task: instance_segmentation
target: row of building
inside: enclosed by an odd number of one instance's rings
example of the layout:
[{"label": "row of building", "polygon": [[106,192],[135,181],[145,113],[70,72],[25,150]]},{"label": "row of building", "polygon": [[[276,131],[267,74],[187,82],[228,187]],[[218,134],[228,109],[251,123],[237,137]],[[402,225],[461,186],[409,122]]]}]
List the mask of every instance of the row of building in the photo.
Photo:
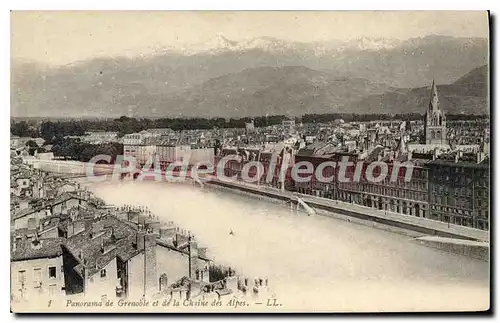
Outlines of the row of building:
[{"label": "row of building", "polygon": [[[261,161],[265,169],[263,177],[267,176],[270,161],[273,153],[279,153],[278,168],[285,162],[288,166],[284,181],[280,183],[279,172],[275,170],[271,185],[303,193],[341,200],[394,212],[488,230],[489,226],[489,182],[490,178],[489,155],[489,120],[485,119],[457,121],[448,121],[445,113],[440,107],[437,85],[432,83],[429,103],[422,121],[386,120],[363,122],[345,122],[341,119],[328,123],[296,123],[294,119],[287,119],[281,124],[256,128],[253,122],[247,123],[245,129],[219,129],[174,131],[170,129],[150,129],[127,135],[120,139],[124,146],[123,155],[135,157],[139,167],[149,162],[158,160],[163,168],[174,162],[186,162],[190,165],[209,162],[215,165],[221,158],[230,155],[238,157],[225,164],[224,173],[228,176],[239,175],[245,164],[255,160]],[[387,181],[372,183],[362,177],[361,181],[345,183],[333,181],[329,183],[322,183],[314,178],[308,183],[295,183],[291,177],[290,167],[299,162],[307,160],[317,166],[323,161],[339,161],[344,155],[356,163],[364,163],[363,170],[373,161],[383,161],[390,166],[395,162],[411,162],[414,167],[411,182],[406,182],[403,177],[398,182]],[[103,140],[116,137],[112,135],[99,135]],[[347,169],[348,177],[355,170]],[[259,180],[259,184],[267,184]]]},{"label": "row of building", "polygon": [[[327,130],[316,129],[316,137],[309,141],[299,137],[280,146],[275,144],[272,150],[265,144],[261,146],[251,145],[224,146],[215,161],[228,156],[236,157],[225,164],[224,175],[229,176],[237,176],[241,180],[241,172],[246,163],[257,160],[264,164],[264,172],[257,182],[262,185],[267,185],[311,195],[354,203],[383,210],[486,230],[489,230],[490,205],[489,198],[490,178],[489,155],[487,130],[479,130],[476,122],[472,128],[475,135],[480,136],[475,144],[450,144],[445,113],[440,109],[437,88],[434,83],[431,88],[431,97],[423,125],[416,131],[415,123],[403,122],[395,124],[391,121],[359,124],[358,130],[351,124],[346,124],[341,120]],[[346,176],[351,181],[343,182],[338,180],[339,168],[324,168],[323,177],[333,176],[331,181],[327,183],[317,180],[314,170],[310,181],[296,183],[291,176],[291,168],[296,164],[302,162],[311,162],[315,168],[327,161],[338,162],[347,157],[355,165],[346,169]],[[409,162],[413,167],[410,181],[405,180],[406,172],[405,168],[400,169],[396,182],[387,177],[378,183],[366,179],[366,169],[370,163],[378,161],[386,163],[390,175],[395,164]],[[269,182],[262,180],[267,178],[272,153],[277,151],[279,155],[273,179]],[[287,170],[283,179],[279,177],[285,155]],[[361,170],[359,181],[353,180],[358,162]],[[318,140],[319,136],[325,140]]]},{"label": "row of building", "polygon": [[[405,121],[383,120],[375,122],[346,122],[338,120],[328,124],[296,124],[293,119],[284,120],[282,124],[259,128],[255,127],[253,122],[247,123],[245,129],[221,129],[192,132],[194,142],[203,143],[207,146],[179,145],[179,135],[168,129],[151,130],[124,136],[124,154],[134,156],[140,164],[157,157],[164,166],[176,161],[182,161],[190,155],[190,164],[209,162],[215,165],[222,158],[229,156],[236,157],[224,164],[224,174],[229,177],[239,176],[246,163],[259,160],[264,166],[264,172],[257,183],[313,195],[350,202],[383,210],[481,229],[488,230],[490,213],[489,192],[490,169],[489,164],[489,120],[454,121],[450,123],[440,105],[437,87],[433,82],[424,121]],[[330,183],[319,182],[313,173],[311,181],[296,184],[291,175],[291,169],[296,163],[307,161],[317,166],[326,161],[338,162],[345,157],[356,164],[361,163],[362,174],[360,181],[338,182],[338,169],[328,175],[335,175]],[[387,162],[389,174],[395,162],[410,162],[413,166],[411,181],[406,181],[402,173],[396,182],[388,179],[375,183],[368,181],[364,175],[368,165],[375,161]],[[265,182],[273,153],[279,154],[274,175],[270,183]],[[279,175],[284,162],[287,166],[284,178],[281,182]],[[347,169],[347,176],[354,176],[355,167]],[[219,144],[214,144],[216,138]]]},{"label": "row of building", "polygon": [[109,206],[75,182],[43,173],[23,163],[21,157],[12,157],[11,164],[11,297],[13,304],[31,304],[43,297],[53,301],[62,300],[140,299],[145,296],[183,299],[232,297],[245,294],[248,289],[254,294],[263,293],[267,286],[252,283],[234,275],[231,269],[223,278],[216,281],[210,278],[212,261],[207,257],[207,249],[200,247],[192,234],[175,226],[171,221],[162,222],[144,207],[124,206],[119,207]]}]

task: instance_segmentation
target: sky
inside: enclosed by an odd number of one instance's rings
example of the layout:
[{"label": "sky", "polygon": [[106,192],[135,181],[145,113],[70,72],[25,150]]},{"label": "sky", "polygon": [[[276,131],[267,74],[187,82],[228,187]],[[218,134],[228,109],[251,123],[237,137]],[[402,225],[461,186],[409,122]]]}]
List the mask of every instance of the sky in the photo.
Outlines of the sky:
[{"label": "sky", "polygon": [[461,37],[488,37],[488,22],[487,13],[483,11],[412,11],[392,12],[372,11],[360,12],[349,11],[339,12],[317,11],[297,12],[291,11],[271,12],[244,11],[234,12],[207,12],[111,11],[13,11],[11,15],[11,58],[36,61],[51,65],[61,65],[102,56],[147,54],[164,47],[179,49],[211,41],[217,34],[236,41],[266,36],[292,41],[306,42],[355,39],[363,37],[374,38],[390,38],[405,39],[433,34]]}]

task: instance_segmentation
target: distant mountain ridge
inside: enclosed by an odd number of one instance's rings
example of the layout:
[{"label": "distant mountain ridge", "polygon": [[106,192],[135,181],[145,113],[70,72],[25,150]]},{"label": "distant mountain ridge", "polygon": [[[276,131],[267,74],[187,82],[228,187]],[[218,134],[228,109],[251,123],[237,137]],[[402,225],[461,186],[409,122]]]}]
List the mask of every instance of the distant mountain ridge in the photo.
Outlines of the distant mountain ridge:
[{"label": "distant mountain ridge", "polygon": [[[288,66],[280,68],[267,67],[247,70],[210,80],[197,87],[190,89],[162,102],[170,114],[181,116],[197,116],[209,117],[214,114],[227,117],[250,116],[263,116],[273,110],[272,114],[297,116],[314,113],[377,113],[393,114],[404,113],[423,113],[428,105],[430,85],[412,89],[393,88],[385,84],[374,83],[362,78],[351,78],[339,77],[329,71],[315,71],[302,66]],[[487,99],[487,84],[488,70],[486,65],[471,71],[451,84],[438,86],[441,107],[449,114],[488,114]],[[150,112],[142,112],[146,115],[161,116],[166,112],[160,108]],[[192,112],[188,115],[186,111]]]},{"label": "distant mountain ridge", "polygon": [[308,51],[308,54],[320,56],[326,53],[333,54],[349,50],[377,50],[394,48],[403,42],[397,39],[376,39],[364,37],[345,41],[336,40],[310,43],[298,42],[292,42],[270,37],[260,37],[237,41],[231,40],[221,35],[217,35],[207,41],[202,43],[192,45],[187,48],[178,49],[174,48],[165,48],[157,50],[160,52],[180,53],[184,55],[193,55],[210,53],[213,54],[219,54],[228,51],[245,51],[259,49],[269,53],[284,52],[291,50],[298,51]]},{"label": "distant mountain ridge", "polygon": [[[488,97],[488,67],[485,65],[471,71],[451,84],[439,85],[437,86],[441,109],[448,114],[489,114]],[[350,104],[349,108],[353,110],[360,109],[370,110],[374,113],[409,113],[416,112],[423,113],[428,105],[430,98],[430,83],[429,86],[410,89],[397,89],[378,95],[374,95],[368,96],[357,102]]]},{"label": "distant mountain ridge", "polygon": [[[189,53],[168,49],[162,49],[153,55],[132,58],[128,57],[98,58],[55,68],[34,63],[13,61],[11,65],[11,115],[16,116],[116,116],[131,114],[141,116],[158,115],[171,116],[182,115],[187,116],[198,115],[225,116],[226,112],[219,104],[230,103],[230,99],[214,98],[215,92],[228,93],[238,100],[251,100],[247,103],[233,103],[242,107],[235,110],[232,106],[230,114],[247,113],[254,114],[255,104],[256,97],[269,109],[266,113],[273,114],[287,110],[279,106],[286,103],[292,105],[288,110],[295,115],[294,100],[302,100],[302,110],[318,113],[336,107],[348,106],[354,112],[365,113],[365,108],[352,104],[363,96],[374,97],[386,91],[390,92],[397,88],[416,88],[429,85],[434,73],[439,84],[450,84],[475,68],[487,64],[488,44],[485,38],[457,38],[441,36],[431,36],[406,40],[376,39],[358,39],[347,42],[299,43],[264,37],[238,43],[219,35],[211,47],[204,43],[199,49],[191,48]],[[241,82],[249,82],[247,89],[255,88],[255,98],[239,92],[230,89],[230,84],[223,85],[218,78],[226,78],[245,88]],[[339,90],[351,104],[347,106],[335,91],[352,82],[368,83],[367,91],[354,84],[352,94]],[[301,67],[308,68],[294,78],[285,67]],[[336,78],[346,78],[345,85],[334,85],[331,92],[326,86]],[[195,103],[203,101],[215,104],[202,112]],[[283,82],[277,85],[280,75],[284,75],[297,83]],[[247,75],[254,68],[256,80],[266,74],[264,80],[256,81]],[[266,68],[276,68],[276,73],[264,72]],[[203,88],[207,91],[207,97],[203,98]]]},{"label": "distant mountain ridge", "polygon": [[[317,71],[301,66],[287,66],[283,67],[264,67],[247,70],[213,79],[176,95],[171,99],[166,99],[162,103],[170,114],[182,116],[200,116],[209,117],[214,115],[231,117],[248,116],[262,116],[267,114],[286,115],[298,115],[306,113],[328,113],[343,105],[348,100],[358,100],[368,95],[384,93],[392,88],[385,84],[373,83],[365,79],[339,77],[328,71]],[[166,112],[158,108],[145,115],[162,115]],[[188,110],[192,115],[187,114]]]}]

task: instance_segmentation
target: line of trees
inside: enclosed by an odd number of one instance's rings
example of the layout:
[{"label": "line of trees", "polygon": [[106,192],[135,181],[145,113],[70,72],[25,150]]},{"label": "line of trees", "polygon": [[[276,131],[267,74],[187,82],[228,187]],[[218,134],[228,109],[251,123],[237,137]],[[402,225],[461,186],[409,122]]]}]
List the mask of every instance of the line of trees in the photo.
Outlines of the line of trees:
[{"label": "line of trees", "polygon": [[[264,116],[252,118],[248,117],[227,119],[223,118],[163,118],[157,119],[120,117],[116,119],[98,120],[77,120],[55,121],[45,121],[40,124],[38,130],[36,124],[29,124],[25,121],[11,122],[11,134],[23,137],[41,137],[49,143],[68,135],[75,136],[80,136],[89,131],[95,130],[100,131],[111,131],[118,132],[120,137],[126,134],[133,133],[150,128],[170,128],[176,131],[180,130],[201,129],[226,128],[244,128],[245,124],[253,120],[256,127],[269,126],[279,124],[288,117],[281,115],[274,115],[272,116]],[[392,115],[376,114],[333,113],[331,114],[308,114],[295,118],[296,122],[311,123],[327,123],[338,119],[342,119],[347,122],[355,121],[362,122],[381,120],[423,120],[423,115],[417,113]],[[486,119],[490,117],[487,115],[447,115],[447,120],[463,120]]]},{"label": "line of trees", "polygon": [[25,121],[18,121],[20,122],[11,121],[11,133],[18,136],[23,137],[30,137],[35,138],[40,136],[40,134],[38,130],[36,130],[36,126]]},{"label": "line of trees", "polygon": [[120,143],[108,143],[97,145],[82,142],[78,139],[72,138],[58,138],[54,140],[52,151],[54,156],[65,159],[82,161],[83,162],[87,162],[94,157],[101,154],[111,156],[111,164],[115,161],[117,156],[123,154],[123,145]]}]

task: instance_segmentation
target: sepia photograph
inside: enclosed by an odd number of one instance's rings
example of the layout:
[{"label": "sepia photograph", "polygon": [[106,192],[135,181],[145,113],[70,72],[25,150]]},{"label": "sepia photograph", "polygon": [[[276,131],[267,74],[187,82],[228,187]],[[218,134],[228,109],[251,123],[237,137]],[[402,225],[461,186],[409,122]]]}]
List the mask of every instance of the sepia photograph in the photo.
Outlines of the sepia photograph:
[{"label": "sepia photograph", "polygon": [[14,11],[10,12],[10,304],[12,313],[367,313],[484,312],[490,311],[490,235],[491,225],[490,180],[490,13],[486,11]]}]

